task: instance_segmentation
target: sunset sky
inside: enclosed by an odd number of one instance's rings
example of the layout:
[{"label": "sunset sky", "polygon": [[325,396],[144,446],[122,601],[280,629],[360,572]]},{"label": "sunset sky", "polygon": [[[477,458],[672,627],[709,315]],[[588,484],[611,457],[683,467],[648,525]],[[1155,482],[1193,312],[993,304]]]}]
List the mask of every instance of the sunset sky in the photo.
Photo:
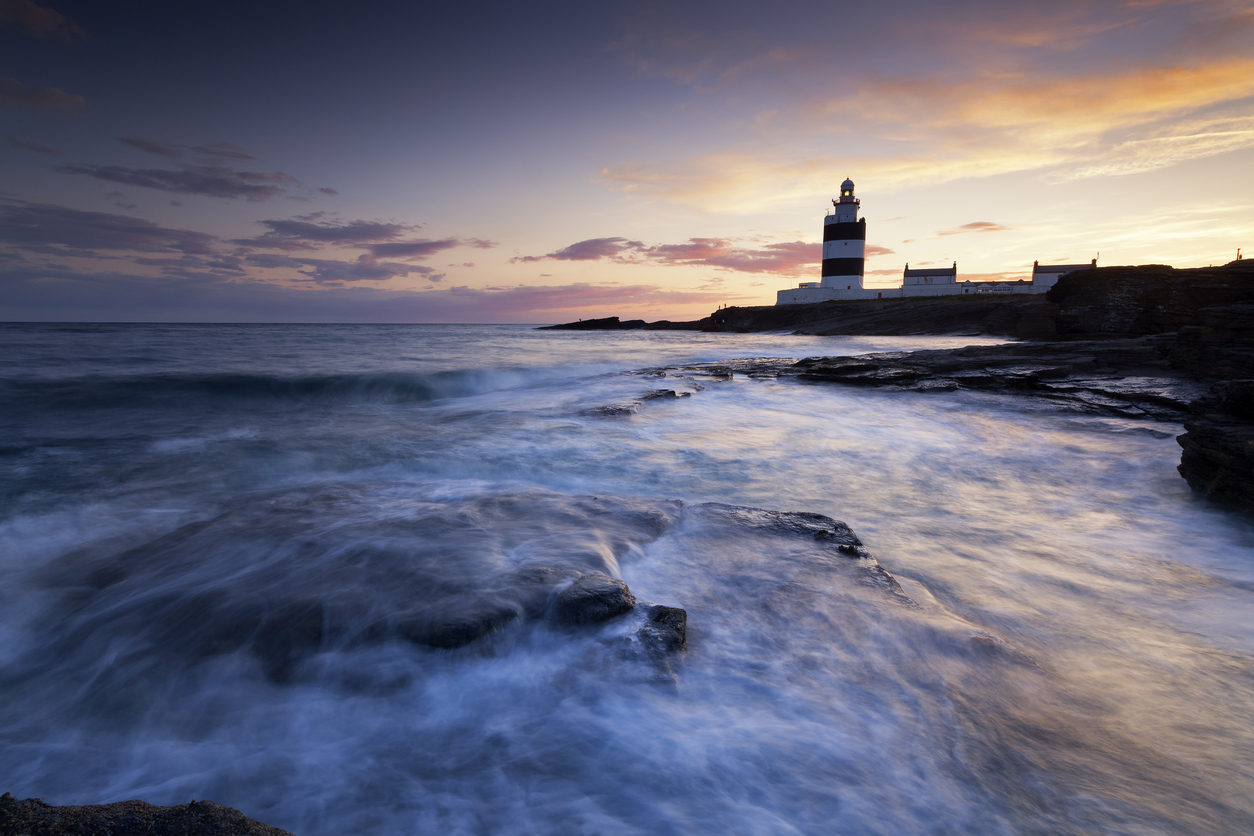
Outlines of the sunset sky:
[{"label": "sunset sky", "polygon": [[684,3],[172,3],[0,0],[0,320],[487,322],[554,322],[598,316],[692,319],[723,305],[773,304],[776,290],[818,278],[822,217],[846,175],[854,179],[868,225],[868,286],[897,286],[903,266],[958,265],[960,279],[1023,278],[1034,261],[1201,266],[1231,261],[1239,248],[1254,245],[1254,3],[1231,0],[1084,2]]}]

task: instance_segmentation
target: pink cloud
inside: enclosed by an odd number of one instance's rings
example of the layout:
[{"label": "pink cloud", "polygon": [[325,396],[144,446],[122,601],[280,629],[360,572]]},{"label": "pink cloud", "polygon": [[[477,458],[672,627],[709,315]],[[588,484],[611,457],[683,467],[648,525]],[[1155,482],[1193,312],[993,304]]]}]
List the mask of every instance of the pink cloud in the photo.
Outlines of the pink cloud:
[{"label": "pink cloud", "polygon": [[511,259],[511,263],[524,262],[535,262],[548,259],[556,260],[585,261],[616,257],[627,251],[640,248],[644,244],[619,237],[609,237],[584,240],[543,256],[524,256]]},{"label": "pink cloud", "polygon": [[[701,266],[748,273],[767,273],[783,275],[795,275],[808,270],[821,262],[822,244],[798,241],[769,244],[758,247],[738,246],[736,239],[716,238],[692,238],[682,243],[649,246],[620,236],[585,240],[544,256],[528,256],[513,258],[511,262],[534,262],[546,260],[566,260],[587,261],[604,259],[623,264],[657,264],[669,266]],[[892,253],[892,249],[876,246],[867,247],[868,256]]]},{"label": "pink cloud", "polygon": [[970,232],[987,232],[1004,231],[1012,228],[997,223],[986,221],[979,221],[962,225],[954,229],[942,231],[935,234],[939,236],[945,236]]}]

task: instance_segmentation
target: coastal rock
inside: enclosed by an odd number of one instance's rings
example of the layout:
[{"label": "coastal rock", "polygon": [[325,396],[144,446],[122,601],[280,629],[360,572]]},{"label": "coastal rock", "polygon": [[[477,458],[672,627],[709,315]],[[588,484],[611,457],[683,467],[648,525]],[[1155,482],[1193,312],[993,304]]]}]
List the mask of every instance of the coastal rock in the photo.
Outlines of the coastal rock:
[{"label": "coastal rock", "polygon": [[0,799],[0,834],[11,836],[155,836],[293,836],[289,832],[246,817],[238,810],[207,801],[194,801],[182,805],[163,807],[136,800],[99,805],[69,806],[52,806],[39,799],[19,800],[6,792]]},{"label": "coastal rock", "polygon": [[441,649],[456,649],[470,644],[504,627],[521,616],[524,610],[519,604],[511,602],[483,602],[477,605],[451,612],[445,612],[433,617],[419,617],[401,621],[396,632],[413,643]]},{"label": "coastal rock", "polygon": [[[494,494],[446,500],[407,499],[407,486],[383,485],[364,493],[350,485],[331,484],[255,497],[209,521],[195,522],[123,551],[87,550],[67,555],[47,567],[40,583],[66,605],[51,611],[40,631],[47,641],[21,663],[37,669],[48,659],[94,659],[120,647],[135,648],[162,670],[185,669],[219,656],[239,655],[279,685],[316,672],[304,664],[320,654],[398,641],[446,652],[493,642],[495,636],[530,628],[544,621],[596,625],[632,608],[635,600],[624,583],[609,576],[631,552],[668,532],[682,513],[682,501],[563,495],[541,491]],[[115,703],[145,704],[152,694],[140,678],[109,670],[92,681],[94,704],[107,711]]]},{"label": "coastal rock", "polygon": [[1184,424],[1186,432],[1177,439],[1183,450],[1178,470],[1191,488],[1208,499],[1254,512],[1254,379],[1223,381],[1215,384],[1206,396],[1194,403],[1194,412]]},{"label": "coastal rock", "polygon": [[686,627],[687,623],[687,612],[683,609],[661,605],[650,605],[648,609],[648,622],[638,631],[638,635],[644,644],[654,650],[664,653],[671,653],[687,649]]},{"label": "coastal rock", "polygon": [[864,355],[856,357],[817,357],[803,359],[788,367],[774,366],[778,375],[794,375],[800,380],[867,386],[890,386],[917,391],[985,390],[1024,394],[1077,411],[1133,418],[1181,420],[1190,402],[1204,390],[1202,385],[1171,369],[1163,341],[1153,338],[1136,339],[1075,342],[1024,343]]},{"label": "coastal rock", "polygon": [[632,610],[636,602],[626,583],[618,579],[599,574],[590,574],[579,577],[557,596],[551,612],[551,618],[558,624],[589,624],[603,622]]}]

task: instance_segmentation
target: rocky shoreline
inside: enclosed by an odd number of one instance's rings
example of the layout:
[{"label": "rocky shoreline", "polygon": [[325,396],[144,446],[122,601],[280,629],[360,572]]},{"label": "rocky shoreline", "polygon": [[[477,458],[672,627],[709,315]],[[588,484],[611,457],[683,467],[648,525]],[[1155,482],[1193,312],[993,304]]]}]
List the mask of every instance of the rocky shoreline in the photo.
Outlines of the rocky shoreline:
[{"label": "rocky shoreline", "polygon": [[1216,502],[1254,513],[1254,260],[1239,260],[1220,267],[1179,270],[1163,265],[1099,268],[1065,275],[1047,295],[1028,297],[957,297],[723,309],[695,322],[621,322],[615,317],[551,327],[580,330],[647,328],[744,332],[779,331],[815,335],[976,335],[1017,337],[1023,341],[1005,345],[839,357],[811,357],[799,361],[755,360],[685,370],[703,375],[735,371],[754,376],[791,376],[804,381],[931,391],[979,390],[1015,393],[1086,413],[1183,422],[1180,474],[1196,492]]}]

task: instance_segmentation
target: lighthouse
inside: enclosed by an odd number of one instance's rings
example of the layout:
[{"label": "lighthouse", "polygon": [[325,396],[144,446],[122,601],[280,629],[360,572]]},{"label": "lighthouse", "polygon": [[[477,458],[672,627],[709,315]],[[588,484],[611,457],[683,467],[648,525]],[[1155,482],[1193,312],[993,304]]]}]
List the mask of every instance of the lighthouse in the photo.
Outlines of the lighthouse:
[{"label": "lighthouse", "polygon": [[866,230],[865,219],[858,219],[860,202],[854,195],[854,182],[847,178],[841,185],[840,198],[832,200],[835,212],[825,217],[823,236],[823,249],[820,287],[842,290],[863,290]]}]

